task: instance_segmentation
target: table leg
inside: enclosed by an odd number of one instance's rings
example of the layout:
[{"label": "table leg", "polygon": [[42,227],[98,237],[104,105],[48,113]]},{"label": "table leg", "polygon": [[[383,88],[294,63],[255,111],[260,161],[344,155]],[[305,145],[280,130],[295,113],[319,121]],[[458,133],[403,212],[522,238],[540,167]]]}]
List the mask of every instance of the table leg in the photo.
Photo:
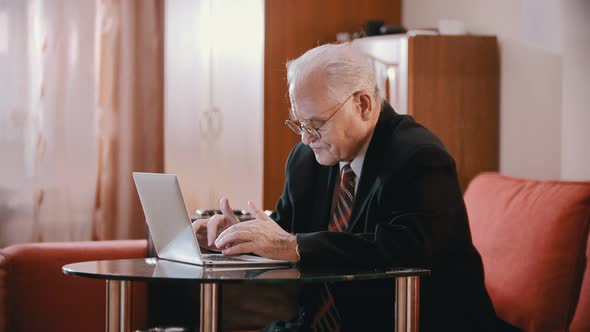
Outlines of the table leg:
[{"label": "table leg", "polygon": [[219,285],[215,283],[202,283],[200,287],[201,294],[200,295],[200,332],[216,332],[221,331],[221,316],[220,312],[221,306],[221,289]]},{"label": "table leg", "polygon": [[420,277],[415,276],[413,277],[404,277],[396,278],[396,299],[395,332],[416,332],[419,328],[419,299]]},{"label": "table leg", "polygon": [[117,280],[106,280],[106,332],[127,332],[131,330],[131,285],[131,281]]}]

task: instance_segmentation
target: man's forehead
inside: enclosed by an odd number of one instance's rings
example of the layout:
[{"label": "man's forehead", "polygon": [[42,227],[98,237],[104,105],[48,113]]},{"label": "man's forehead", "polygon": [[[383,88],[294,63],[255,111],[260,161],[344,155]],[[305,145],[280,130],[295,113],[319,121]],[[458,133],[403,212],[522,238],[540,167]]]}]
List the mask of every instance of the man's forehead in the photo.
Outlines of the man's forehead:
[{"label": "man's forehead", "polygon": [[299,120],[312,120],[323,117],[325,112],[328,111],[331,106],[327,94],[327,89],[296,89],[290,93],[290,101],[293,114],[291,114]]},{"label": "man's forehead", "polygon": [[318,119],[323,117],[324,113],[328,107],[327,98],[321,94],[320,96],[311,96],[291,97],[291,101],[292,115],[301,121],[310,121]]},{"label": "man's forehead", "polygon": [[301,120],[310,119],[321,114],[318,112],[323,112],[329,104],[327,95],[328,91],[326,79],[327,79],[325,71],[320,69],[317,69],[302,76],[296,84],[289,86],[289,96],[292,108],[295,113],[294,116]]}]

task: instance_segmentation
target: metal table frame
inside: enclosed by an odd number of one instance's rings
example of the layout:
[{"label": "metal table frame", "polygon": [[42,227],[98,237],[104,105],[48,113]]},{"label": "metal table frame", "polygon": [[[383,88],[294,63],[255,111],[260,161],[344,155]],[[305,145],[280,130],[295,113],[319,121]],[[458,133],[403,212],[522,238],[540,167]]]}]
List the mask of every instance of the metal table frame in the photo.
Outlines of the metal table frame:
[{"label": "metal table frame", "polygon": [[[396,286],[395,311],[395,332],[414,332],[419,330],[419,302],[420,276],[411,276],[409,277],[397,277],[395,280]],[[131,281],[123,280],[106,280],[106,332],[124,332],[131,331]],[[200,332],[214,332],[221,331],[221,318],[220,314],[221,306],[221,291],[220,284],[216,283],[201,283],[200,306]]]}]

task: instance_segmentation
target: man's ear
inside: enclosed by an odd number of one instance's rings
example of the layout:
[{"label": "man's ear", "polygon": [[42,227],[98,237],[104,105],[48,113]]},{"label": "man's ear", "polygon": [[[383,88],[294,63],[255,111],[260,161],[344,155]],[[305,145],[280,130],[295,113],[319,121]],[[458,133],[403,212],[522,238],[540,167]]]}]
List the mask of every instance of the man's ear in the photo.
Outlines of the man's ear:
[{"label": "man's ear", "polygon": [[371,119],[371,114],[373,106],[374,101],[367,93],[363,92],[361,92],[358,97],[359,98],[359,102],[360,112],[362,119],[366,121]]}]

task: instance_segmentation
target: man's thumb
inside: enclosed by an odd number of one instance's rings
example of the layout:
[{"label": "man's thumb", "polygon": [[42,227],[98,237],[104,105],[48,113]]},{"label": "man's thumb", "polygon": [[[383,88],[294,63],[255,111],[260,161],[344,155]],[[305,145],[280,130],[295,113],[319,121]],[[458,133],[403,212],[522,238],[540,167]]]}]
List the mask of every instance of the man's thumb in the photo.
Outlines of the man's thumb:
[{"label": "man's thumb", "polygon": [[256,206],[252,201],[248,201],[248,212],[256,218],[263,219],[267,219],[268,217],[264,211]]}]

